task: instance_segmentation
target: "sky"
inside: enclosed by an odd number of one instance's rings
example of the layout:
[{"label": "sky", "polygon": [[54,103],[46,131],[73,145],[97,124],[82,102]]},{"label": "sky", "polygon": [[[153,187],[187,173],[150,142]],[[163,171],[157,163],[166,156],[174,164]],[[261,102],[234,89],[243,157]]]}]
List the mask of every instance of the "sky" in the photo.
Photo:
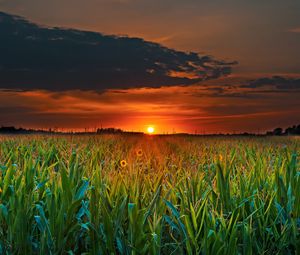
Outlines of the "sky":
[{"label": "sky", "polygon": [[57,127],[67,129],[75,129],[103,127],[116,127],[128,130],[143,131],[150,125],[156,126],[156,132],[196,132],[200,133],[237,132],[262,132],[280,126],[285,127],[299,123],[300,87],[300,2],[295,0],[268,0],[264,1],[216,0],[209,1],[195,0],[72,0],[54,0],[50,1],[30,0],[0,0],[0,99],[0,125],[12,125],[39,128]]}]

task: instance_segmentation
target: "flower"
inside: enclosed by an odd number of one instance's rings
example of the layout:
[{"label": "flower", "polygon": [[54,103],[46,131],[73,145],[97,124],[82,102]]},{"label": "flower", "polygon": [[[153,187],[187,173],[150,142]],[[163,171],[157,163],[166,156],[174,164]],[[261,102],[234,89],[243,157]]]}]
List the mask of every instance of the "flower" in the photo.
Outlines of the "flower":
[{"label": "flower", "polygon": [[121,160],[120,162],[120,166],[123,168],[124,168],[128,165],[127,164],[126,160]]},{"label": "flower", "polygon": [[219,158],[220,159],[218,160],[223,161],[223,157],[220,153]]},{"label": "flower", "polygon": [[143,151],[140,149],[136,151],[136,155],[139,157],[141,157],[143,155]]}]

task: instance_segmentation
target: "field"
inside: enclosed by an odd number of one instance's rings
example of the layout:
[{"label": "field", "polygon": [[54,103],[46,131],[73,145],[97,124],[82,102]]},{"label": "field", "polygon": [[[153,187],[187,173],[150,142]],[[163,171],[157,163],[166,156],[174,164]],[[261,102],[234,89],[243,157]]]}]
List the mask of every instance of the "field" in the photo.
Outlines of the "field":
[{"label": "field", "polygon": [[0,254],[181,254],[219,254],[223,255],[240,254],[300,254],[300,170],[299,165],[300,139],[295,137],[175,137],[111,135],[87,136],[47,136],[30,135],[26,136],[0,136]]}]

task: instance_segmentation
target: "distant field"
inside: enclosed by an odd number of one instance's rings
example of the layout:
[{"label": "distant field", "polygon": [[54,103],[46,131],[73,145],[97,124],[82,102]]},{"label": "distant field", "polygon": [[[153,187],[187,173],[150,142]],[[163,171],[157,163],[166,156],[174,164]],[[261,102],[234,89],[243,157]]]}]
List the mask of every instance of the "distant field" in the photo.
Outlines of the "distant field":
[{"label": "distant field", "polygon": [[211,137],[171,137],[111,135],[99,136],[27,136],[0,136],[0,254],[202,254],[224,255],[239,254],[300,254],[300,168],[298,159],[300,152],[300,138],[292,137],[237,137],[233,138]]}]

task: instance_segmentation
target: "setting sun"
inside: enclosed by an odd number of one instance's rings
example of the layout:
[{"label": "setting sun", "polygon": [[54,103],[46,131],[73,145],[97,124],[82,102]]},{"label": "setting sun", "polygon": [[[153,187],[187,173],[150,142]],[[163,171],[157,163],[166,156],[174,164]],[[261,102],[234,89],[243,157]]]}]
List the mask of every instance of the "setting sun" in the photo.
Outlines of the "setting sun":
[{"label": "setting sun", "polygon": [[150,126],[147,128],[147,132],[150,134],[154,133],[154,127]]}]

